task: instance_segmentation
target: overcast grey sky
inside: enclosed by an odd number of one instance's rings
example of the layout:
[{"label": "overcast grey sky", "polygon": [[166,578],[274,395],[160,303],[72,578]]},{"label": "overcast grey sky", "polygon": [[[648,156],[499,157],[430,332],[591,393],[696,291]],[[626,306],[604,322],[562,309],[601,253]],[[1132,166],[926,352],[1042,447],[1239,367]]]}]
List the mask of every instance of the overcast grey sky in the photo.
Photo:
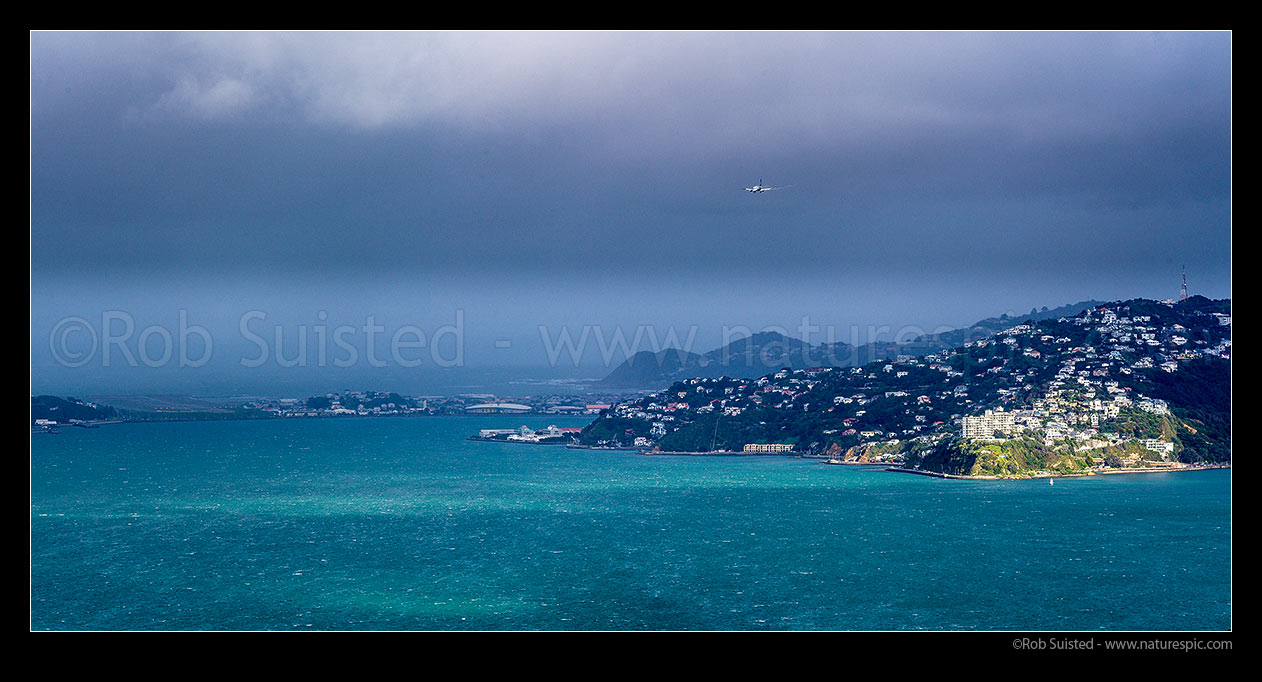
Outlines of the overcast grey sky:
[{"label": "overcast grey sky", "polygon": [[[1194,294],[1230,296],[1231,34],[1224,32],[923,32],[49,33],[31,34],[31,257],[33,381],[47,363],[49,333],[60,318],[116,309],[168,324],[181,309],[219,335],[250,309],[267,310],[271,320],[311,320],[320,312],[356,325],[367,315],[433,329],[462,309],[478,362],[535,362],[540,325],[698,325],[717,342],[719,325],[793,325],[805,314],[824,325],[958,325],[1001,312],[1090,298],[1173,297],[1183,263]],[[740,190],[760,180],[789,189],[755,195]],[[491,340],[514,340],[512,356],[486,350]]]}]

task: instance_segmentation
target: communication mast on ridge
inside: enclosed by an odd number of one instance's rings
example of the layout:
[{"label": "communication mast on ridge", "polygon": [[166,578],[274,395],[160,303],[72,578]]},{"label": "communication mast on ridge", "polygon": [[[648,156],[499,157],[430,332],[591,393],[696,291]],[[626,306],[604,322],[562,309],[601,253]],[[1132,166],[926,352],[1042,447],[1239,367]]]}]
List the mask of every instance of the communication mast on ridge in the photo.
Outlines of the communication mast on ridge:
[{"label": "communication mast on ridge", "polygon": [[1186,281],[1186,268],[1185,264],[1182,268],[1182,281],[1181,292],[1179,297],[1179,301],[1186,301],[1188,297]]}]

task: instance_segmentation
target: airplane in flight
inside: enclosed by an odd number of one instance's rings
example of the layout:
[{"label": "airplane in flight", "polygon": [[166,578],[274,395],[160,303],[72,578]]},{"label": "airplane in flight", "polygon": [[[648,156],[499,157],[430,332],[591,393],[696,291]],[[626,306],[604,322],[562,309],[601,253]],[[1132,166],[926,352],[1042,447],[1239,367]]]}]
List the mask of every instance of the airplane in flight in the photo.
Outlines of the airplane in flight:
[{"label": "airplane in flight", "polygon": [[744,187],[745,191],[756,193],[781,189],[788,188],[786,187],[777,187],[763,186],[761,178],[758,183],[752,187]]}]

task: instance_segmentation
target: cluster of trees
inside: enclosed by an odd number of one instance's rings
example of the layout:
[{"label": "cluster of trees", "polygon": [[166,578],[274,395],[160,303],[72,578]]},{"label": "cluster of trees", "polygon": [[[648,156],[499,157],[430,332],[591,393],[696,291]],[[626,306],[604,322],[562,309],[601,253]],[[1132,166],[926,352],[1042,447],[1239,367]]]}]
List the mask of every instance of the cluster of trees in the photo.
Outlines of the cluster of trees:
[{"label": "cluster of trees", "polygon": [[1181,461],[1188,463],[1225,463],[1231,461],[1231,360],[1217,358],[1204,358],[1181,363],[1178,372],[1169,373],[1156,369],[1137,374],[1132,385],[1147,395],[1167,401],[1173,414],[1189,428],[1180,428],[1171,433],[1176,443],[1176,454]]},{"label": "cluster of trees", "polygon": [[1116,417],[1108,418],[1100,422],[1099,428],[1100,432],[1114,432],[1127,439],[1139,439],[1160,438],[1170,441],[1175,439],[1177,430],[1175,420],[1169,416],[1154,414],[1135,408],[1121,409]]},{"label": "cluster of trees", "polygon": [[1225,423],[1210,423],[1189,419],[1189,423],[1198,431],[1181,431],[1178,437],[1179,448],[1177,455],[1180,461],[1187,463],[1229,463],[1231,459],[1230,438],[1230,417],[1228,413]]},{"label": "cluster of trees", "polygon": [[360,407],[367,409],[393,404],[397,406],[413,406],[413,402],[397,393],[392,392],[388,393],[370,393],[361,398],[354,398],[335,395],[331,396],[314,396],[306,399],[306,408],[311,409],[329,409],[335,400],[343,407],[350,409],[356,409]]},{"label": "cluster of trees", "polygon": [[630,446],[636,437],[649,435],[651,423],[643,419],[610,416],[602,415],[584,428],[580,433],[580,442],[589,445],[609,444],[616,443],[621,445]]}]

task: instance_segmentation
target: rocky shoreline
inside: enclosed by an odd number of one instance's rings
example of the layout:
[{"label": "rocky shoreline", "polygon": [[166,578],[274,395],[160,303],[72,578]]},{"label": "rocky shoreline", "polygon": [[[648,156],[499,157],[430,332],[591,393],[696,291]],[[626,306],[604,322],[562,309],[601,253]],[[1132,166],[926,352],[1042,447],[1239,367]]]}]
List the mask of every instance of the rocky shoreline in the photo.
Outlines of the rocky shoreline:
[{"label": "rocky shoreline", "polygon": [[899,467],[886,467],[885,471],[927,476],[938,478],[973,480],[1025,480],[1051,478],[1072,478],[1107,475],[1155,473],[1171,473],[1220,469],[1231,469],[1231,464],[1219,465],[1197,465],[1177,467],[1143,467],[1123,469],[1092,470],[1086,472],[1065,474],[1045,472],[1021,476],[1002,477],[998,476],[979,476],[952,474]]}]

